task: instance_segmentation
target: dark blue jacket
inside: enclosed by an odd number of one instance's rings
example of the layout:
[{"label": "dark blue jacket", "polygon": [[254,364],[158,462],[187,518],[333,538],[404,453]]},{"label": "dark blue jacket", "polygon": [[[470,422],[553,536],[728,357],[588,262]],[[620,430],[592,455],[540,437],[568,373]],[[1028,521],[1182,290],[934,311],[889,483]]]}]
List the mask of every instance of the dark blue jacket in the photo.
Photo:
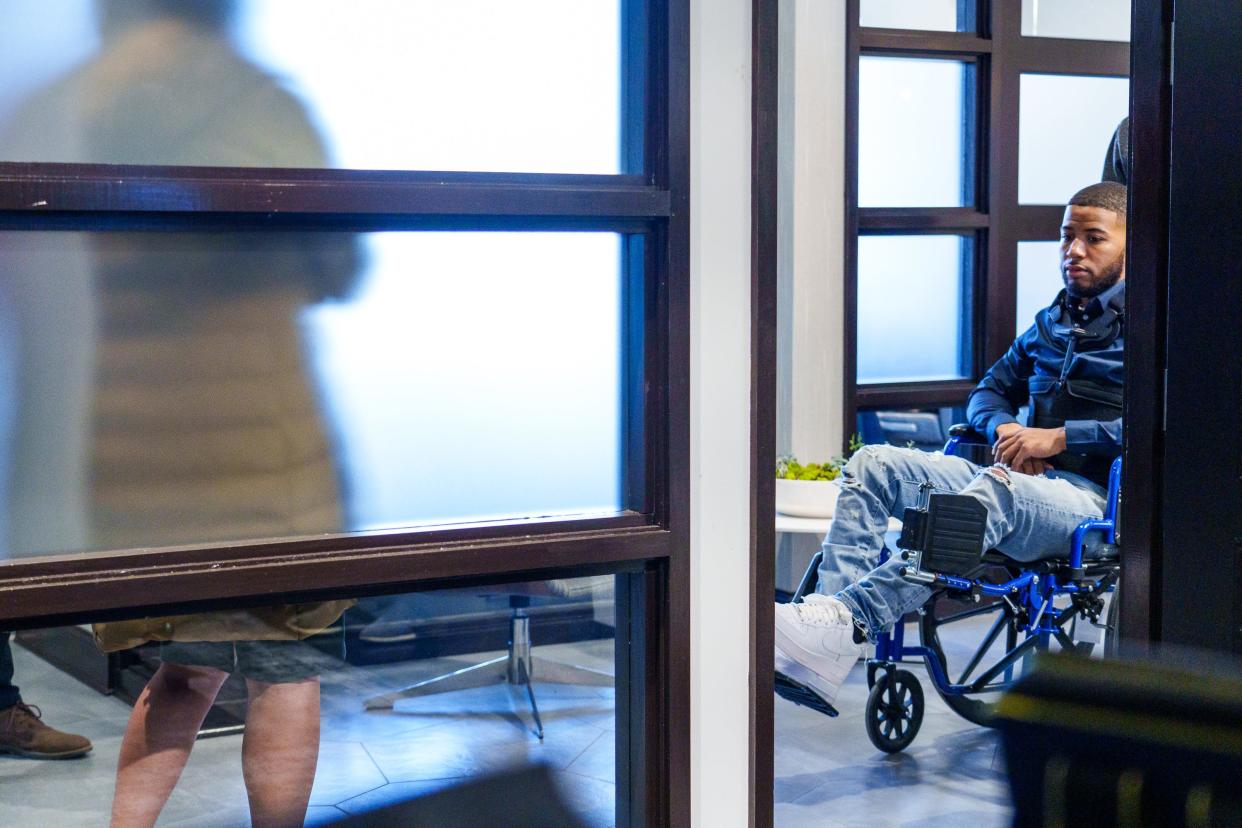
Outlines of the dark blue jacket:
[{"label": "dark blue jacket", "polygon": [[1065,426],[1067,451],[1049,460],[1055,468],[1077,472],[1104,485],[1111,460],[1122,452],[1123,332],[1124,284],[1123,280],[1095,299],[1082,312],[1071,304],[1062,290],[1053,304],[1038,313],[1034,324],[1017,338],[1006,354],[990,368],[971,394],[967,405],[970,425],[994,443],[997,426],[1016,421],[1019,406],[1031,405],[1027,425],[1046,428]]}]

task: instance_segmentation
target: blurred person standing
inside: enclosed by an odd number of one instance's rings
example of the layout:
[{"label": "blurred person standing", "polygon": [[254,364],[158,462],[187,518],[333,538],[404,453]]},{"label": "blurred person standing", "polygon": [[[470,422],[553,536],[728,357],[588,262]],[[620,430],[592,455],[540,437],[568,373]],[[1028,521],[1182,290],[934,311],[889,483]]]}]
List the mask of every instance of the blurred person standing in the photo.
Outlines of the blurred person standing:
[{"label": "blurred person standing", "polygon": [[[85,490],[87,539],[75,549],[122,549],[314,534],[343,530],[337,468],[319,398],[307,364],[299,317],[308,306],[348,294],[359,264],[353,235],[236,230],[230,233],[99,232],[79,237],[89,266],[90,311],[79,320],[86,332],[87,399],[64,429],[86,433],[74,483]],[[98,0],[102,47],[96,56],[32,99],[13,119],[5,160],[201,166],[324,167],[328,155],[303,106],[271,76],[239,54],[230,39],[236,5],[230,0]],[[319,684],[315,653],[298,640],[333,623],[346,602],[329,602],[96,624],[96,639],[106,651],[161,640],[161,664],[135,704],[120,751],[112,817],[116,826],[153,825],[183,771],[203,719],[230,672],[245,676],[249,700],[241,759],[254,826],[302,824],[316,770],[319,730]],[[18,416],[29,430],[48,432],[37,397],[18,398]],[[24,554],[76,548],[46,543],[45,527],[29,526]],[[21,302],[32,330],[57,303]],[[59,135],[50,151],[39,140]],[[28,373],[46,379],[51,366]]]}]

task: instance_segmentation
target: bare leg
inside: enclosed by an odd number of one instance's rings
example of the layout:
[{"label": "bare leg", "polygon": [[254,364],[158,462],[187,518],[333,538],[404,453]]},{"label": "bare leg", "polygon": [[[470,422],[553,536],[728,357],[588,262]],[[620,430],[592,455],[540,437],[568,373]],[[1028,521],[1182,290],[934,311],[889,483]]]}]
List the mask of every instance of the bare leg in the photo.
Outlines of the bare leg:
[{"label": "bare leg", "polygon": [[136,702],[127,725],[119,756],[111,822],[113,828],[146,828],[155,824],[185,765],[202,722],[228,674],[210,667],[195,667],[165,663],[161,665]]},{"label": "bare leg", "polygon": [[253,828],[281,828],[303,825],[314,779],[318,754],[320,726],[320,688],[318,676],[298,682],[270,683],[247,679],[249,702],[242,752],[243,773],[248,794]]}]

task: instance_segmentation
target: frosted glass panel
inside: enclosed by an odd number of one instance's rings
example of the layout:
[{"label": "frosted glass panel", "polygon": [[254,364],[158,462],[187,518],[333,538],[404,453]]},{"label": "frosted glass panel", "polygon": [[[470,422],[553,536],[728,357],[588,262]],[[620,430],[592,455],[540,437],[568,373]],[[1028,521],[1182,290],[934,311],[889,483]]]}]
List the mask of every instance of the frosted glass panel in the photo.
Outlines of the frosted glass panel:
[{"label": "frosted glass panel", "polygon": [[1022,35],[1044,37],[1129,42],[1130,36],[1131,0],[1022,0]]},{"label": "frosted glass panel", "polygon": [[1115,128],[1128,114],[1128,79],[1110,77],[1022,74],[1020,87],[1019,174],[1019,202],[1025,204],[1062,204],[1082,187],[1100,180],[1101,171]]},{"label": "frosted glass panel", "polygon": [[860,0],[860,26],[869,27],[945,31],[954,31],[958,29],[957,0]]},{"label": "frosted glass panel", "polygon": [[858,383],[870,383],[954,379],[964,375],[961,357],[963,350],[963,262],[967,260],[968,240],[958,236],[860,236],[858,250]]},{"label": "frosted glass panel", "polygon": [[965,119],[963,93],[966,65],[956,61],[862,57],[860,63],[858,200],[861,207],[912,207],[963,206],[963,134]]},{"label": "frosted glass panel", "polygon": [[607,233],[68,233],[0,233],[0,316],[5,317],[0,392],[0,466],[10,470],[0,557],[58,551],[129,548],[552,515],[611,512],[620,508],[621,406],[621,236]]},{"label": "frosted glass panel", "polygon": [[1060,269],[1060,244],[1057,240],[1036,242],[1020,242],[1017,246],[1017,307],[1016,330],[1020,333],[1032,325],[1038,312],[1050,305],[1063,285]]},{"label": "frosted glass panel", "polygon": [[621,0],[350,0],[202,0],[158,3],[112,0],[5,0],[0,9],[0,160],[236,166],[593,173],[620,172]]}]

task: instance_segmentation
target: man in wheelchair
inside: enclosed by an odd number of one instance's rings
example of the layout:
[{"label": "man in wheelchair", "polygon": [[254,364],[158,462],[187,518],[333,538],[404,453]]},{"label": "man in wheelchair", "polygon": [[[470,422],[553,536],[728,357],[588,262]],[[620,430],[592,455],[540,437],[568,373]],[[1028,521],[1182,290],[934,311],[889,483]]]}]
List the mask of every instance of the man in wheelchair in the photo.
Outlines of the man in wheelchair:
[{"label": "man in wheelchair", "polygon": [[[979,520],[963,524],[976,532],[967,539],[978,561],[984,550],[995,549],[1019,563],[1067,556],[1072,536],[1083,521],[1101,518],[1106,508],[1109,468],[1122,449],[1123,334],[1126,221],[1126,187],[1108,181],[1086,187],[1071,197],[1064,214],[1060,243],[1063,289],[979,382],[967,401],[970,426],[990,443],[990,465],[977,465],[961,457],[882,445],[863,446],[847,464],[833,522],[823,544],[818,588],[798,603],[776,604],[777,687],[811,688],[826,704],[811,703],[831,715],[839,687],[858,660],[863,643],[891,630],[906,614],[925,605],[933,593],[928,578],[909,577],[910,566],[900,555],[881,561],[888,518],[904,518],[907,507],[927,506],[928,493],[956,493],[974,499]],[[1015,419],[1020,406],[1030,402],[1026,426]],[[1083,548],[1088,559],[1101,545],[1089,541]]]}]

